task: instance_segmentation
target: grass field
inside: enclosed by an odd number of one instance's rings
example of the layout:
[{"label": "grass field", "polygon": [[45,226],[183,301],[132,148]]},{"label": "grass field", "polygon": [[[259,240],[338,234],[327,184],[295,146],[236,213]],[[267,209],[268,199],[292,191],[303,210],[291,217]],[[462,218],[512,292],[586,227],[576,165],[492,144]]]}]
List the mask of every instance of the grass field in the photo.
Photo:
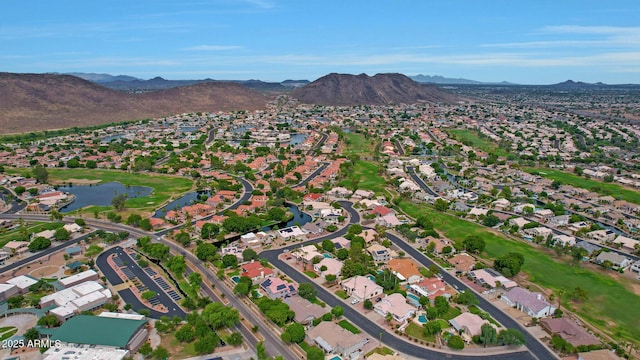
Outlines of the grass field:
[{"label": "grass field", "polygon": [[435,335],[425,335],[423,326],[418,325],[412,322],[404,329],[406,334],[424,341],[434,343],[435,341]]},{"label": "grass field", "polygon": [[365,138],[364,134],[352,133],[345,133],[345,139],[347,143],[346,148],[343,153],[348,156],[351,155],[369,156],[374,153],[376,143],[375,139],[369,138]]},{"label": "grass field", "polygon": [[385,179],[382,176],[378,175],[378,165],[372,162],[364,161],[360,160],[355,163],[353,173],[349,175],[346,179],[340,182],[339,185],[351,189],[354,179],[357,179],[358,183],[357,185],[358,189],[374,191],[378,195],[383,195],[386,183]]},{"label": "grass field", "polygon": [[456,137],[455,138],[461,142],[470,144],[474,148],[479,149],[488,153],[492,153],[498,156],[506,157],[510,153],[506,150],[501,148],[495,143],[490,140],[486,139],[480,137],[478,132],[473,130],[465,129],[453,129],[448,132]]},{"label": "grass field", "polygon": [[524,171],[534,174],[538,174],[543,177],[553,180],[557,180],[563,184],[569,185],[580,188],[588,189],[604,195],[610,195],[618,199],[624,200],[636,204],[640,204],[640,192],[632,190],[622,186],[612,183],[608,183],[582,177],[571,173],[545,168],[525,168]]},{"label": "grass field", "polygon": [[178,197],[183,193],[192,189],[194,183],[190,179],[179,177],[163,175],[135,173],[129,173],[121,171],[113,170],[81,169],[48,169],[50,181],[64,182],[70,179],[102,180],[100,182],[109,182],[113,181],[132,186],[145,186],[152,187],[153,191],[151,195],[147,197],[133,198],[127,200],[125,205],[129,208],[140,209],[156,208],[170,199]]},{"label": "grass field", "polygon": [[[529,280],[543,287],[555,290],[564,289],[563,305],[572,307],[578,314],[601,329],[617,337],[621,337],[637,343],[640,338],[640,307],[629,305],[640,303],[640,297],[629,290],[621,281],[628,281],[624,279],[619,281],[606,274],[597,273],[578,266],[572,266],[569,259],[560,259],[540,249],[535,248],[525,242],[509,239],[492,232],[481,226],[446,213],[437,212],[428,206],[402,201],[399,205],[405,212],[414,217],[424,213],[429,216],[437,229],[459,245],[468,235],[478,235],[487,242],[483,257],[494,259],[509,252],[519,252],[525,255],[525,263],[522,268]],[[568,294],[576,285],[588,290],[589,300],[582,304],[571,303]]]}]

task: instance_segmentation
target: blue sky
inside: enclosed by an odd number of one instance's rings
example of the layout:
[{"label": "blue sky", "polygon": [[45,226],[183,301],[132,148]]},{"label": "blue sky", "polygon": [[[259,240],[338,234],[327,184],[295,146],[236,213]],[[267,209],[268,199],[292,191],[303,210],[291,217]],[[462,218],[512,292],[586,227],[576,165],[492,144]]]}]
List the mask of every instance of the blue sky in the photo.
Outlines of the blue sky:
[{"label": "blue sky", "polygon": [[571,79],[589,82],[622,83],[640,83],[640,0],[524,0],[467,0],[341,0],[158,0],[150,1],[26,0],[22,1],[0,1],[0,71],[17,72],[90,72],[130,75],[142,78],[161,76],[168,79],[257,79],[272,81],[291,79],[314,79],[332,72],[359,74],[364,73],[400,72],[408,75],[423,74],[465,78],[483,81],[507,81],[525,84],[549,84]]}]

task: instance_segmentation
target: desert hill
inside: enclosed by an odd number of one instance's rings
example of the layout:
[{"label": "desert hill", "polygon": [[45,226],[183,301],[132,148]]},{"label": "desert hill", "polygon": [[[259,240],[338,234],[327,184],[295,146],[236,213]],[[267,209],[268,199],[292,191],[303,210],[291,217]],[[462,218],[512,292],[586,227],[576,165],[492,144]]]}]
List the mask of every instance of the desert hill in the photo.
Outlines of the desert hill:
[{"label": "desert hill", "polygon": [[419,84],[402,74],[378,74],[371,77],[365,74],[353,75],[333,73],[320,78],[309,84],[293,91],[292,96],[304,103],[339,106],[347,106],[363,104],[376,105],[425,102],[441,102],[450,103],[456,101],[456,96],[438,88],[436,86]]},{"label": "desert hill", "polygon": [[85,126],[122,121],[167,116],[186,112],[244,110],[265,109],[267,99],[262,95],[242,85],[222,82],[209,82],[139,94],[132,94],[115,91],[75,76],[51,74],[28,74],[0,73],[0,133],[14,133],[80,126]]}]

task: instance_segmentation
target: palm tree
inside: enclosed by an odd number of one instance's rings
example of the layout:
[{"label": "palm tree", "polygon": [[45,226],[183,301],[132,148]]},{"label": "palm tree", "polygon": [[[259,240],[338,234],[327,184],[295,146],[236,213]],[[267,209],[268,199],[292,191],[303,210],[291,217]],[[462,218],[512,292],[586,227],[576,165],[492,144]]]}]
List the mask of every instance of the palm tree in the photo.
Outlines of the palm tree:
[{"label": "palm tree", "polygon": [[558,307],[556,308],[560,309],[561,307],[562,296],[566,293],[566,290],[563,288],[561,288],[555,291],[558,301]]},{"label": "palm tree", "polygon": [[385,316],[385,319],[387,323],[388,326],[393,318],[393,315],[389,312],[387,312]]}]

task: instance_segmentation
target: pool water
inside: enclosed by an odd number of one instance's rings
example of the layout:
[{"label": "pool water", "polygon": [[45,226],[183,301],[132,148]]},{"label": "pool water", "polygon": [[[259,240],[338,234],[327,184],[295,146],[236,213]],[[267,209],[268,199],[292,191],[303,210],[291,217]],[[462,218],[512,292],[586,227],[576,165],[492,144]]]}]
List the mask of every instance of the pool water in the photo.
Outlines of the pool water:
[{"label": "pool water", "polygon": [[329,359],[330,360],[341,360],[343,359],[339,356],[335,356]]},{"label": "pool water", "polygon": [[332,258],[331,254],[325,253],[323,255],[324,258]]},{"label": "pool water", "polygon": [[232,281],[235,281],[233,282],[238,283],[240,278],[239,276],[233,276],[231,277]]},{"label": "pool water", "polygon": [[420,306],[419,297],[411,293],[408,293],[407,296],[407,298],[412,305],[416,306]]},{"label": "pool water", "polygon": [[367,278],[374,282],[376,281],[376,278],[372,275],[367,275]]},{"label": "pool water", "polygon": [[418,316],[418,321],[423,324],[427,323],[428,321],[428,319],[427,319],[425,314],[422,314]]}]

